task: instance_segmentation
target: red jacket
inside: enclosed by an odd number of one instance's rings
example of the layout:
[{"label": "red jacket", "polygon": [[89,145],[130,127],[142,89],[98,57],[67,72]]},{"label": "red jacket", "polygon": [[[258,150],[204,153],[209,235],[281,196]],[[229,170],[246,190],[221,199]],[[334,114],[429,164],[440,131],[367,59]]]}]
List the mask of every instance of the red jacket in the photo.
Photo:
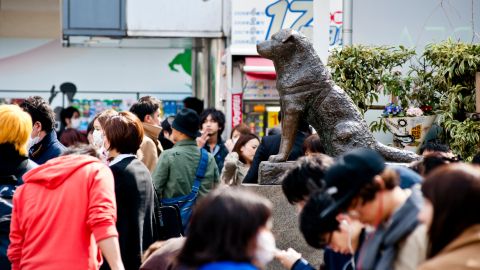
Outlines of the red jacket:
[{"label": "red jacket", "polygon": [[13,209],[10,236],[11,243],[8,250],[8,256],[12,264],[12,269],[47,269],[51,270],[70,269],[98,269],[102,259],[96,243],[104,239],[114,236],[118,236],[115,225],[116,219],[116,207],[113,176],[109,168],[98,160],[90,156],[68,155],[53,159],[25,174],[23,178],[25,183],[16,190],[13,199]]}]

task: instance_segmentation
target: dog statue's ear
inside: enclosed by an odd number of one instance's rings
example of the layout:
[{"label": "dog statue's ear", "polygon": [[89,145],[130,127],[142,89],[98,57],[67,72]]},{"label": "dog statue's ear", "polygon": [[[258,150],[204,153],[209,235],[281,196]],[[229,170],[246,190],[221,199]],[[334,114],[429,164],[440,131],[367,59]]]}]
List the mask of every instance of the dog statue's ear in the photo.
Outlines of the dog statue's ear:
[{"label": "dog statue's ear", "polygon": [[290,39],[294,37],[294,30],[292,29],[288,29],[286,33],[285,32],[285,36],[282,39],[282,43],[284,43],[288,41]]}]

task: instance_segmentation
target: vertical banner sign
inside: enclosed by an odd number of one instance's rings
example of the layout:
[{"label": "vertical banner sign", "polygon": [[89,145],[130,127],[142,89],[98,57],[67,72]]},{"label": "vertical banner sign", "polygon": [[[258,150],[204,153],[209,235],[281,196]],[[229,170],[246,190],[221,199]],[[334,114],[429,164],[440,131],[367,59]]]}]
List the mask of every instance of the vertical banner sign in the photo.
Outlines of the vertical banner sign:
[{"label": "vertical banner sign", "polygon": [[237,125],[242,123],[242,93],[234,93],[236,94],[232,94],[232,128],[236,126]]},{"label": "vertical banner sign", "polygon": [[343,24],[343,13],[342,0],[330,0],[330,27],[329,34],[330,32],[329,45],[330,50],[337,47],[341,47],[343,44],[342,34]]}]

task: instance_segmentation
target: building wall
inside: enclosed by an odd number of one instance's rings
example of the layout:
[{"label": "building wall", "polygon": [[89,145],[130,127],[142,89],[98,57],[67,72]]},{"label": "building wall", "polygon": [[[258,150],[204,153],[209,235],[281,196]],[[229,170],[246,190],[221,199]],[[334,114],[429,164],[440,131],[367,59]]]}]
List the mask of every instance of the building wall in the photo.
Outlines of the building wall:
[{"label": "building wall", "polygon": [[[1,90],[48,90],[54,85],[58,88],[61,83],[69,81],[77,85],[79,92],[83,91],[154,92],[169,92],[158,96],[164,99],[181,99],[192,94],[191,85],[191,74],[179,59],[191,48],[191,42],[166,42],[135,40],[123,43],[119,42],[104,46],[96,45],[95,41],[87,45],[93,47],[62,47],[61,36],[60,1],[56,0],[2,0],[0,6],[0,97],[26,97],[30,93],[6,93]],[[81,98],[136,98],[135,94],[88,94],[75,96]],[[43,94],[48,98],[48,93]],[[57,97],[54,102],[59,102]]]}]

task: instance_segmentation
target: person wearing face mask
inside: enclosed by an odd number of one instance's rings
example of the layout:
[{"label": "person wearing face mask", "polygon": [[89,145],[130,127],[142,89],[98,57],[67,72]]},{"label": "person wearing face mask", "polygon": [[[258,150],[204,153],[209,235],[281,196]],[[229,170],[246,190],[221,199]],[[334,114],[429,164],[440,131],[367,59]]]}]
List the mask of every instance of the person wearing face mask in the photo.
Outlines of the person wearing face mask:
[{"label": "person wearing face mask", "polygon": [[87,143],[87,139],[85,135],[78,130],[81,124],[80,113],[75,107],[69,107],[62,110],[60,114],[61,120],[61,125],[66,128],[61,133],[60,138],[60,142],[67,147],[80,143],[85,144]]},{"label": "person wearing face mask", "polygon": [[270,201],[251,192],[235,187],[231,188],[220,188],[213,191],[197,204],[192,216],[189,233],[182,249],[178,257],[179,269],[192,268],[202,270],[252,270],[263,269],[274,257],[276,251],[275,240],[271,230],[272,205]]},{"label": "person wearing face mask", "polygon": [[55,121],[55,116],[53,111],[49,104],[41,97],[37,96],[28,97],[20,106],[20,107],[31,116],[33,125],[31,137],[27,147],[28,149],[30,159],[40,165],[53,158],[57,157],[66,150],[66,147],[58,140],[54,129]]},{"label": "person wearing face mask", "polygon": [[256,150],[260,142],[257,136],[253,134],[249,134],[247,135],[241,135],[234,147],[232,152],[228,154],[225,160],[223,169],[221,175],[222,183],[229,185],[240,185],[248,171],[255,155]]},{"label": "person wearing face mask", "polygon": [[109,117],[113,116],[118,115],[118,112],[112,109],[109,109],[97,114],[93,119],[92,122],[93,123],[92,140],[91,144],[97,148],[100,152],[100,159],[105,163],[107,163],[108,153],[107,149],[104,146],[104,133],[103,126],[106,122]]}]

